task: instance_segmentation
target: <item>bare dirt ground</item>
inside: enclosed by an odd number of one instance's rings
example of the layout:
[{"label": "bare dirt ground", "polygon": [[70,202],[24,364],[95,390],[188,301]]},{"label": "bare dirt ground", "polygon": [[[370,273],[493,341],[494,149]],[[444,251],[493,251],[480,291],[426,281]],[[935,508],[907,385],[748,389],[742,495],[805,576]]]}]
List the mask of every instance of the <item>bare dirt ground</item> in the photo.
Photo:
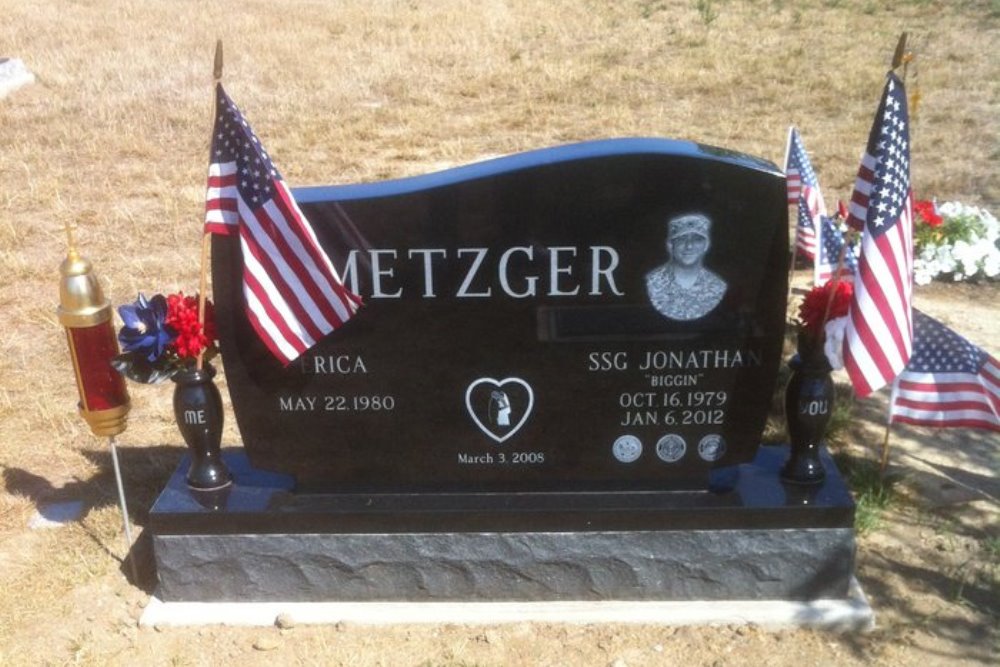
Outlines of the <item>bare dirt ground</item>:
[{"label": "bare dirt ground", "polygon": [[[209,128],[211,57],[216,37],[226,41],[226,85],[253,123],[291,185],[368,181],[416,174],[497,155],[579,140],[618,136],[662,136],[724,146],[781,162],[788,123],[799,125],[829,202],[848,197],[895,39],[906,29],[919,56],[908,83],[922,97],[913,121],[913,180],[918,196],[1000,207],[997,155],[1000,8],[995,0],[806,0],[628,1],[561,0],[265,2],[103,0],[0,2],[0,55],[21,57],[39,81],[0,100],[0,374],[0,664],[172,665],[261,664],[384,665],[987,665],[1000,661],[999,438],[982,432],[893,427],[891,472],[895,493],[871,513],[859,541],[858,576],[876,611],[879,627],[865,635],[738,627],[575,626],[559,625],[240,628],[138,628],[137,621],[156,584],[148,537],[142,532],[149,508],[183,452],[170,412],[170,387],[132,387],[131,428],[119,439],[136,540],[137,579],[122,562],[124,548],[108,445],[93,438],[75,412],[76,394],[62,333],[55,318],[57,267],[64,254],[63,223],[78,222],[80,246],[93,261],[114,304],[130,302],[138,291],[195,291]],[[918,287],[915,303],[995,355],[1000,354],[997,284]],[[853,405],[853,420],[835,436],[832,448],[859,465],[876,460],[883,433],[885,395]],[[61,501],[82,502],[82,517],[58,529],[29,529],[35,511]],[[239,435],[230,419],[223,442],[238,447]]]}]

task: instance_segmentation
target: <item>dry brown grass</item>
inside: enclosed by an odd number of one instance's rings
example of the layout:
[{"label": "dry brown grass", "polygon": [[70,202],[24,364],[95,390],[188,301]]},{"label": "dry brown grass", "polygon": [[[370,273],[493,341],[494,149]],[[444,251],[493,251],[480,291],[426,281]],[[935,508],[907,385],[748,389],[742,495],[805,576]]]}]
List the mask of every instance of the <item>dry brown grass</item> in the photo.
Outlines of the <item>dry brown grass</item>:
[{"label": "dry brown grass", "polygon": [[[411,175],[488,156],[590,138],[649,135],[697,140],[782,161],[787,125],[799,125],[829,199],[848,196],[893,45],[901,30],[909,30],[917,53],[923,101],[913,131],[914,181],[918,194],[974,202],[1000,202],[996,175],[1000,30],[997,1],[861,0],[721,0],[711,3],[719,16],[708,25],[689,0],[482,0],[365,0],[260,2],[100,0],[0,0],[0,54],[21,57],[39,80],[0,102],[0,320],[6,324],[0,343],[0,461],[6,482],[0,504],[0,663],[128,663],[149,652],[149,638],[128,629],[136,592],[115,573],[121,542],[105,444],[92,439],[74,412],[76,397],[62,335],[54,316],[58,265],[65,253],[61,225],[93,210],[77,234],[115,304],[130,300],[138,290],[195,289],[209,126],[211,59],[216,37],[225,42],[227,88],[246,112],[291,184],[342,183]],[[169,417],[169,388],[133,388],[133,424],[123,438],[130,495],[139,522],[180,453],[179,439]],[[36,502],[66,495],[86,499],[89,511],[80,524],[57,532],[28,532],[23,527]],[[125,601],[110,612],[123,625],[89,631],[83,604],[105,609],[107,591]],[[355,661],[316,634],[305,644],[333,660]],[[179,664],[201,659],[178,642]],[[457,663],[463,655],[441,653],[436,660]],[[153,653],[150,661],[163,663],[175,656]],[[224,442],[239,442],[230,424]],[[49,622],[65,615],[66,628]]]}]

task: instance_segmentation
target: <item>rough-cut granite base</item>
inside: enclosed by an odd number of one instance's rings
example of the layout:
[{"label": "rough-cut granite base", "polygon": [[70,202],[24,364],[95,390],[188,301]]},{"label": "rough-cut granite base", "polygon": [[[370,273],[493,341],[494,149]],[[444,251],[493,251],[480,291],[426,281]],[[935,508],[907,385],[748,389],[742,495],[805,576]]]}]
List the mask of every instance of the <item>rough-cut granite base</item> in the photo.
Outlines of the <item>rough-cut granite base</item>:
[{"label": "rough-cut granite base", "polygon": [[163,601],[312,601],[433,600],[500,601],[523,600],[640,600],[809,599],[846,597],[854,559],[854,541],[851,529],[755,530],[576,533],[299,535],[156,536],[154,542]]},{"label": "rough-cut granite base", "polygon": [[231,488],[216,494],[199,494],[185,488],[183,463],[149,514],[162,600],[169,602],[467,601],[668,600],[806,600],[847,598],[854,565],[853,502],[828,456],[826,484],[807,488],[782,486],[776,474],[788,452],[782,448],[763,448],[755,463],[741,466],[729,491],[673,494],[642,493],[434,496],[383,495],[370,497],[294,494],[287,479],[251,470],[242,454],[225,455],[236,481]]}]

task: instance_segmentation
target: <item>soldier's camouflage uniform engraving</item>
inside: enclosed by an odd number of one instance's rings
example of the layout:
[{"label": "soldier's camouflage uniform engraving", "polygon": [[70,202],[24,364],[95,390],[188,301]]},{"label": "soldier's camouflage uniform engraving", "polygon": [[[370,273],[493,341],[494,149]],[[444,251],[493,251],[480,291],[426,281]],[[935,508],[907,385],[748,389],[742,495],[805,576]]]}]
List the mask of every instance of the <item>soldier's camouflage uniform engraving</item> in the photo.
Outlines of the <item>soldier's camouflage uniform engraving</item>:
[{"label": "soldier's camouflage uniform engraving", "polygon": [[665,264],[649,272],[646,276],[647,293],[651,303],[660,314],[670,319],[684,321],[702,318],[719,305],[728,288],[725,281],[703,265],[705,255],[710,247],[711,220],[703,214],[688,214],[672,218],[668,224],[668,236],[666,246],[671,259]]}]

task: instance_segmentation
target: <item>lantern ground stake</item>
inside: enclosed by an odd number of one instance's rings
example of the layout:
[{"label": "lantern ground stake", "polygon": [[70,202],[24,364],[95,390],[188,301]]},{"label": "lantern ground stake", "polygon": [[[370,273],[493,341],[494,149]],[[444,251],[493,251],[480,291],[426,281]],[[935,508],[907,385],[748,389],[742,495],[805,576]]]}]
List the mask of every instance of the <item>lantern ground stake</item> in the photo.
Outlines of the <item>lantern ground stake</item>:
[{"label": "lantern ground stake", "polygon": [[115,437],[110,435],[109,440],[121,512],[122,514],[124,534],[126,542],[125,560],[129,562],[130,570],[134,584],[138,585],[138,574],[135,562],[131,555],[131,547],[133,542],[129,517],[117,450]]}]

